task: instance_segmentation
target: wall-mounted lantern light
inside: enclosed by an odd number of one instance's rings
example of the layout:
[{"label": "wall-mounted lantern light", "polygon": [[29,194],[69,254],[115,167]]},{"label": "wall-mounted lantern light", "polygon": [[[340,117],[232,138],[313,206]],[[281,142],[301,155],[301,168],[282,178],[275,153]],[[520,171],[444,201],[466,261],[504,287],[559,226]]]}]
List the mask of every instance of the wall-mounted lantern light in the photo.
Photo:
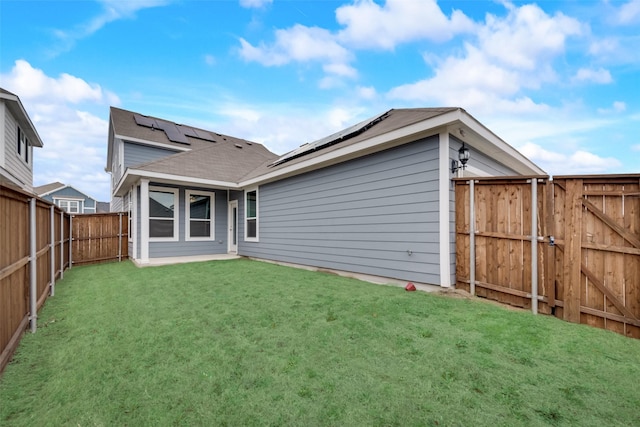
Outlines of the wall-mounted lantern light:
[{"label": "wall-mounted lantern light", "polygon": [[451,167],[451,172],[454,173],[461,169],[466,169],[466,164],[470,158],[470,152],[464,143],[458,152],[458,156],[459,160],[452,160]]}]

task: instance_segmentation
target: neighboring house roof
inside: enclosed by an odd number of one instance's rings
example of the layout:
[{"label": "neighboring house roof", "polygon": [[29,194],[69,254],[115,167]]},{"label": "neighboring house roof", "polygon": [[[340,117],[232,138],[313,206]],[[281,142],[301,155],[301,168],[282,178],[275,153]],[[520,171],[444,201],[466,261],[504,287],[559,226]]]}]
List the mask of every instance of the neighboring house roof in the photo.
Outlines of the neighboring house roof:
[{"label": "neighboring house roof", "polygon": [[[68,185],[58,182],[47,184],[34,188],[34,192],[40,197],[47,196],[67,188],[69,188],[78,193],[82,195],[87,199],[95,200],[94,198],[72,186]],[[65,199],[78,199],[78,196],[70,196],[64,195],[59,197]]]},{"label": "neighboring house roof", "polygon": [[36,194],[40,196],[43,196],[55,191],[66,187],[66,185],[62,183],[58,182],[55,182],[51,183],[36,187],[33,189]]},{"label": "neighboring house roof", "polygon": [[43,147],[43,143],[36,129],[31,120],[18,96],[0,87],[0,99],[4,100],[8,108],[17,121],[21,128],[26,134],[30,144],[35,147]]},{"label": "neighboring house roof", "polygon": [[192,180],[203,185],[218,185],[237,188],[264,183],[320,168],[370,154],[444,132],[455,136],[461,141],[493,158],[521,175],[542,175],[544,171],[496,135],[460,107],[393,109],[314,142],[306,144],[282,156],[277,156],[266,149],[263,145],[232,137],[167,121],[112,107],[110,128],[107,171],[111,171],[113,137],[133,142],[146,143],[176,150],[176,154],[164,158],[128,168],[116,189],[118,195],[141,177],[180,181]]}]

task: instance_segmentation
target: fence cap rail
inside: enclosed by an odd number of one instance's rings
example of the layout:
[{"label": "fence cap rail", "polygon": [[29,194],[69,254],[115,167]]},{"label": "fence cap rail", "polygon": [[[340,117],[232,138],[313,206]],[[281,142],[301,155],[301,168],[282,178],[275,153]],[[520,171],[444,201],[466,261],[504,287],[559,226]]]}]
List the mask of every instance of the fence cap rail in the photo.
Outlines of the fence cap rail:
[{"label": "fence cap rail", "polygon": [[532,179],[544,180],[548,180],[551,178],[547,175],[519,175],[517,176],[500,176],[478,177],[456,177],[451,179],[457,183],[463,183],[472,180],[479,182],[486,181],[511,181],[515,183],[520,181],[525,182]]},{"label": "fence cap rail", "polygon": [[640,173],[636,173],[634,174],[603,174],[595,175],[597,174],[589,175],[559,175],[553,176],[554,180],[574,179],[593,180],[623,180],[627,179],[636,183],[640,180]]},{"label": "fence cap rail", "polygon": [[49,201],[42,198],[38,196],[34,193],[29,192],[19,187],[11,182],[4,179],[0,176],[0,189],[13,193],[14,198],[29,198],[27,199],[35,198],[39,206],[46,205],[47,207],[54,206],[55,210],[58,214],[64,212],[66,216],[71,216],[62,210],[57,206]]}]

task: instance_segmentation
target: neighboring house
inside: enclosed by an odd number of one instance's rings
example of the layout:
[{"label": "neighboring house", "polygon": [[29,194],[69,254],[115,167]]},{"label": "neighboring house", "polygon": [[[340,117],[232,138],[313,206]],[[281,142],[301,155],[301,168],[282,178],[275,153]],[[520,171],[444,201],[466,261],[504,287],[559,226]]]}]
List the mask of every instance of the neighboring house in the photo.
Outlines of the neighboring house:
[{"label": "neighboring house", "polygon": [[33,190],[33,147],[42,147],[43,143],[18,96],[0,87],[0,176],[29,192]]},{"label": "neighboring house", "polygon": [[464,176],[497,175],[540,175],[543,171],[460,108],[394,109],[281,156],[272,153],[260,144],[111,107],[106,171],[112,174],[112,210],[130,211],[130,257],[138,264],[154,263],[159,258],[176,260],[230,253],[270,260],[445,286],[455,283],[454,191],[451,178],[460,174],[450,169],[463,143],[472,153]]},{"label": "neighboring house", "polygon": [[[69,213],[82,214],[96,213],[101,211],[99,208],[101,202],[98,202],[93,198],[69,185],[58,182],[55,182],[34,188],[34,192],[40,197],[51,202],[65,211]],[[108,209],[104,209],[104,204],[102,212],[108,212]]]}]

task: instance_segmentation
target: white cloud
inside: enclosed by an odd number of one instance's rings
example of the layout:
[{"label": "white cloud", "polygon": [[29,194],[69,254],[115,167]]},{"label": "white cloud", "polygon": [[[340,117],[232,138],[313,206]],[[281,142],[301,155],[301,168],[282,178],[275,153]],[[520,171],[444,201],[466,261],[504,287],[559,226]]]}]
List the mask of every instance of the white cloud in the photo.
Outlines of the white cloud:
[{"label": "white cloud", "polygon": [[580,68],[571,80],[577,83],[587,83],[608,84],[613,82],[613,78],[608,70],[601,68],[596,70],[587,68]]},{"label": "white cloud", "polygon": [[229,103],[216,107],[216,115],[225,118],[224,123],[214,124],[208,124],[206,128],[215,129],[223,133],[240,136],[249,140],[265,144],[274,153],[283,154],[296,148],[303,144],[308,143],[336,132],[362,120],[368,116],[369,112],[359,107],[330,107],[302,105],[272,105],[252,106],[236,103]]},{"label": "white cloud", "polygon": [[[567,38],[581,33],[582,29],[579,22],[560,13],[550,16],[535,5],[526,5],[518,8],[506,3],[509,11],[505,18],[487,15],[486,22],[478,32],[477,43],[466,43],[462,55],[448,57],[435,62],[434,75],[418,82],[402,85],[392,89],[388,94],[390,98],[424,102],[433,102],[443,105],[463,106],[472,111],[489,112],[493,111],[520,112],[533,112],[546,111],[548,106],[537,103],[523,93],[525,89],[538,89],[544,83],[556,81],[557,77],[553,68],[553,60],[564,52]],[[434,63],[433,55],[429,54],[425,62]]]},{"label": "white cloud", "polygon": [[26,61],[19,59],[9,73],[0,75],[0,85],[19,96],[44,143],[44,147],[34,150],[34,185],[42,185],[54,181],[60,181],[73,186],[100,200],[109,200],[109,176],[105,173],[108,121],[89,111],[95,109],[106,112],[106,105],[119,103],[119,97],[96,84],[87,82],[81,78],[64,73],[56,78],[46,75],[42,70],[34,68]]},{"label": "white cloud", "polygon": [[367,86],[369,87],[358,87],[356,88],[356,92],[360,98],[361,98],[365,100],[370,100],[374,99],[378,96],[375,88],[371,86]]},{"label": "white cloud", "polygon": [[101,13],[88,21],[78,25],[72,29],[68,30],[55,30],[54,33],[61,43],[49,53],[53,56],[72,49],[77,41],[83,39],[92,35],[110,23],[122,19],[130,19],[134,18],[137,12],[144,9],[167,5],[172,0],[136,0],[132,1],[114,0],[100,0],[103,8]]},{"label": "white cloud", "polygon": [[640,144],[636,144],[636,145],[631,146],[631,150],[634,151],[639,151],[640,153]]},{"label": "white cloud", "polygon": [[616,101],[612,104],[611,108],[600,108],[596,111],[601,114],[620,113],[625,112],[626,108],[626,102]]},{"label": "white cloud", "polygon": [[276,30],[274,44],[268,45],[262,42],[256,47],[241,37],[240,41],[241,45],[240,54],[246,61],[254,61],[266,66],[276,66],[283,65],[293,62],[325,61],[334,64],[344,64],[352,58],[350,52],[338,43],[330,31],[317,27],[308,27],[297,24],[291,28]]},{"label": "white cloud", "polygon": [[640,22],[640,0],[631,0],[626,3],[622,5],[618,11],[618,22],[625,25]]},{"label": "white cloud", "polygon": [[590,152],[581,149],[568,153],[547,150],[539,145],[532,143],[528,143],[519,147],[519,151],[552,175],[581,174],[589,174],[606,173],[621,167],[622,163],[618,159],[611,157],[602,157]]},{"label": "white cloud", "polygon": [[506,18],[500,18],[487,14],[486,23],[479,32],[480,47],[487,55],[505,65],[515,69],[531,70],[540,68],[540,63],[546,64],[551,59],[564,52],[567,37],[580,34],[582,30],[580,23],[576,20],[559,13],[552,16],[547,15],[539,6],[532,4],[517,8],[508,4],[509,12]]},{"label": "white cloud", "polygon": [[16,60],[14,66],[9,73],[1,76],[4,86],[12,88],[24,102],[26,100],[45,104],[68,103],[75,104],[86,102],[94,102],[108,104],[119,104],[119,98],[113,93],[102,89],[100,85],[93,83],[89,83],[84,80],[63,72],[57,79],[48,76],[41,70],[32,67],[30,63],[24,60]]},{"label": "white cloud", "polygon": [[327,64],[323,66],[323,70],[328,74],[330,74],[345,77],[353,78],[357,77],[357,70],[354,68],[346,64],[334,63],[336,64]]},{"label": "white cloud", "polygon": [[240,0],[240,3],[241,7],[246,8],[261,8],[266,7],[266,6],[271,4],[273,0]]},{"label": "white cloud", "polygon": [[375,48],[391,50],[400,43],[423,39],[434,41],[446,41],[458,33],[471,32],[475,26],[468,17],[458,10],[453,11],[450,19],[443,13],[436,1],[432,0],[387,0],[382,6],[370,0],[362,0],[349,5],[339,7],[336,11],[336,18],[338,22],[346,27],[337,34],[340,40],[348,45],[360,48]]}]

